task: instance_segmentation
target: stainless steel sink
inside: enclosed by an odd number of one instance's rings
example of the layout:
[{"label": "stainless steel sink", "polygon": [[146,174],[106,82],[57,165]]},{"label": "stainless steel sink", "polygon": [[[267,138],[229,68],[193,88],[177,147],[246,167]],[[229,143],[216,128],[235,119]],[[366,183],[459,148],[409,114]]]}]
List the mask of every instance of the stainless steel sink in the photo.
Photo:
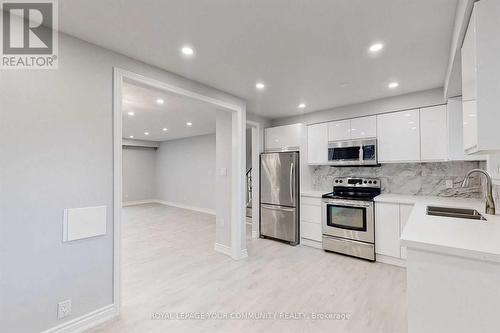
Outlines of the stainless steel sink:
[{"label": "stainless steel sink", "polygon": [[482,220],[487,221],[477,210],[473,209],[457,208],[449,207],[427,206],[427,215],[439,216],[446,217],[463,218],[467,219]]}]

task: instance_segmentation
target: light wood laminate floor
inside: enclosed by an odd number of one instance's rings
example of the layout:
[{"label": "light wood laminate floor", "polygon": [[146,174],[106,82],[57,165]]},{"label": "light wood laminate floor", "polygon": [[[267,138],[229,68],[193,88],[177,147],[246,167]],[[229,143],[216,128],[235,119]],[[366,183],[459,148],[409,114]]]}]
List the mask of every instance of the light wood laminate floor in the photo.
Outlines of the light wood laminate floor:
[{"label": "light wood laminate floor", "polygon": [[[121,316],[94,329],[91,333],[116,332],[292,332],[372,332],[395,333],[406,332],[406,286],[404,269],[380,263],[372,263],[299,245],[295,247],[269,240],[248,238],[248,259],[236,261],[214,251],[215,227],[215,216],[157,204],[150,204],[123,208],[123,306]],[[207,312],[214,313],[249,312],[350,313],[350,320],[152,320],[153,313]]]}]

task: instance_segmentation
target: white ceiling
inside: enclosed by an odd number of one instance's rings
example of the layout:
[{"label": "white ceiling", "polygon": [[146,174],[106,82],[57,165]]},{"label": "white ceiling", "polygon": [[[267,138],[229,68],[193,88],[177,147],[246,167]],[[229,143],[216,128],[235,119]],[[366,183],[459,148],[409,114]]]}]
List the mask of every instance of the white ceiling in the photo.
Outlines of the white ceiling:
[{"label": "white ceiling", "polygon": [[[132,135],[135,139],[157,141],[164,141],[181,138],[201,135],[215,133],[216,119],[216,109],[213,105],[190,98],[157,90],[147,87],[125,82],[123,86],[123,138],[128,138]],[[163,104],[157,104],[157,99],[165,100]],[[192,126],[187,126],[186,122],[192,122]],[[128,112],[133,112],[135,115],[129,115]],[[167,132],[162,130],[167,127]],[[149,135],[143,133],[148,131]]]},{"label": "white ceiling", "polygon": [[[85,40],[215,87],[246,99],[249,112],[274,118],[292,115],[416,91],[443,86],[451,42],[453,23],[457,0],[251,0],[171,0],[165,1],[109,0],[59,0],[59,18],[60,30]],[[367,49],[371,43],[380,41],[386,45],[378,57],[368,56]],[[188,44],[194,48],[196,54],[188,60],[180,54],[180,48]],[[389,90],[386,85],[394,79],[401,84],[397,89]],[[263,81],[267,87],[262,91],[255,91],[256,81]],[[308,104],[304,110],[298,110],[297,105],[301,102]]]}]

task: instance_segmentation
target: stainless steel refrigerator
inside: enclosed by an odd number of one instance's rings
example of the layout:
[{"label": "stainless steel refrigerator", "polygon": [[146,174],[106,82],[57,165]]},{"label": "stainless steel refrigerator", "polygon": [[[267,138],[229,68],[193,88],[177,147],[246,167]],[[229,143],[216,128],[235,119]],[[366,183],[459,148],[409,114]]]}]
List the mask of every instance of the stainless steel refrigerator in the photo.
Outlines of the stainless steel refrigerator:
[{"label": "stainless steel refrigerator", "polygon": [[299,199],[300,195],[299,188],[299,152],[274,152],[260,154],[260,238],[266,238],[267,237],[288,242],[292,245],[297,245],[299,242]]}]

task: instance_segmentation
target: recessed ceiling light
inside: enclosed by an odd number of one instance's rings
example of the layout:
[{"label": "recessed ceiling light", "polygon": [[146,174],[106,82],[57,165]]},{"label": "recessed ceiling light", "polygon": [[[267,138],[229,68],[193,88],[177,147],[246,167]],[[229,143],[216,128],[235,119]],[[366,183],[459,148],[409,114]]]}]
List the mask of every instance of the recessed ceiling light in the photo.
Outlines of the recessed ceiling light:
[{"label": "recessed ceiling light", "polygon": [[305,108],[306,106],[306,104],[302,103],[298,105],[298,108]]},{"label": "recessed ceiling light", "polygon": [[160,98],[159,97],[156,101],[157,104],[164,104],[164,100]]},{"label": "recessed ceiling light", "polygon": [[144,132],[144,135],[148,136],[149,134],[149,132]]},{"label": "recessed ceiling light", "polygon": [[166,128],[161,129],[165,132],[169,129]]},{"label": "recessed ceiling light", "polygon": [[374,53],[378,52],[382,50],[384,46],[382,43],[374,43],[376,44],[372,44],[369,48],[369,51],[373,53]]},{"label": "recessed ceiling light", "polygon": [[135,137],[132,135],[130,135],[129,138],[133,139]]},{"label": "recessed ceiling light", "polygon": [[189,46],[186,46],[182,47],[181,51],[184,55],[189,56],[193,55],[194,54],[194,50],[190,47]]},{"label": "recessed ceiling light", "polygon": [[265,88],[265,84],[261,82],[257,82],[259,83],[256,83],[256,88],[260,90],[261,90]]},{"label": "recessed ceiling light", "polygon": [[399,83],[397,82],[393,82],[389,83],[388,87],[392,89],[393,89],[399,86]]},{"label": "recessed ceiling light", "polygon": [[186,122],[187,127],[188,126],[192,126],[192,122]]},{"label": "recessed ceiling light", "polygon": [[127,113],[129,116],[134,116],[135,114],[135,113],[131,111]]}]

